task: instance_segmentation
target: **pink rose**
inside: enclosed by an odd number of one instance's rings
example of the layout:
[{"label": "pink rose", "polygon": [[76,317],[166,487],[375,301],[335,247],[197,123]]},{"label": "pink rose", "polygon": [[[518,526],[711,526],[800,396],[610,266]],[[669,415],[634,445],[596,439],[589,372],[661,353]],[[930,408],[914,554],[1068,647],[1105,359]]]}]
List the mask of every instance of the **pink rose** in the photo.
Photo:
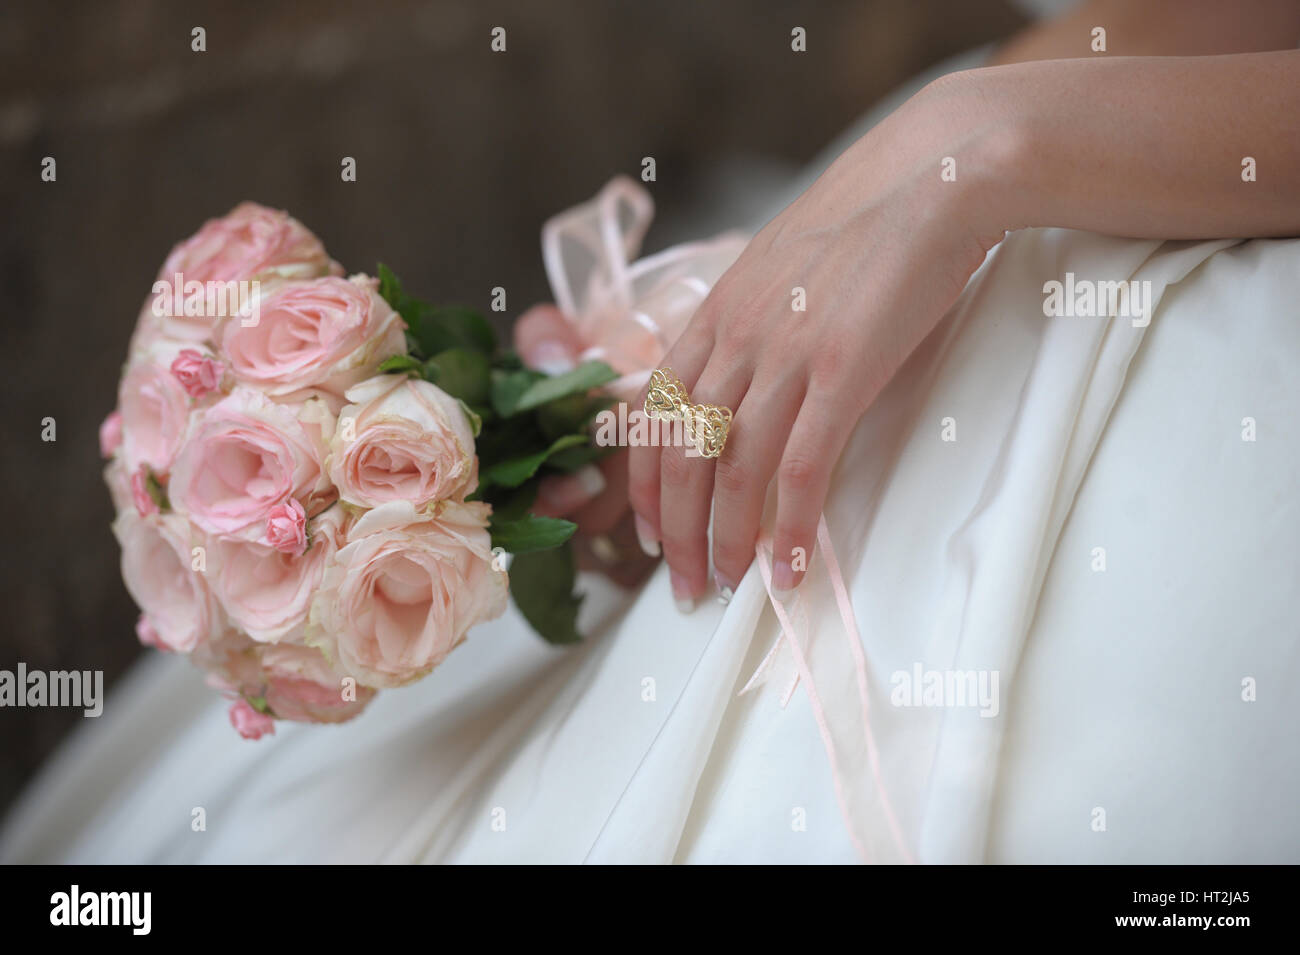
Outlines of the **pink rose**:
[{"label": "pink rose", "polygon": [[[159,272],[157,280],[174,284],[176,274],[182,275],[183,284],[243,281],[266,283],[281,279],[302,279],[341,273],[341,268],[330,260],[319,240],[301,224],[284,212],[270,209],[250,202],[243,202],[224,217],[207,221],[197,233],[173,248]],[[209,340],[216,317],[212,315],[170,315],[158,318],[152,315],[152,295],[140,320],[143,327],[157,326],[170,337],[187,341]]]},{"label": "pink rose", "polygon": [[275,506],[268,516],[265,539],[266,544],[283,554],[294,556],[302,555],[307,546],[307,523],[305,510],[297,500],[291,498],[287,502]]},{"label": "pink rose", "polygon": [[266,683],[265,698],[272,713],[278,718],[301,722],[336,723],[345,721],[359,714],[375,695],[374,690],[336,672],[318,649],[292,644],[265,646],[261,653],[262,673]]},{"label": "pink rose", "polygon": [[217,343],[238,380],[274,395],[286,395],[304,388],[316,388],[339,395],[352,385],[375,374],[378,365],[387,358],[406,353],[404,322],[377,293],[378,281],[361,275],[346,279],[331,277],[282,284],[260,298],[260,321],[248,326],[236,318],[222,322],[217,332]]},{"label": "pink rose", "polygon": [[148,469],[143,465],[131,475],[131,490],[133,503],[139,516],[146,517],[159,512],[159,506],[150,493],[148,486]]},{"label": "pink rose", "polygon": [[167,488],[172,507],[209,534],[236,535],[255,541],[264,535],[268,518],[275,507],[293,497],[311,506],[328,498],[330,489],[322,469],[322,425],[319,417],[329,413],[314,399],[299,407],[277,404],[252,389],[236,387],[232,393],[205,411],[189,433],[176,458]]},{"label": "pink rose", "polygon": [[341,671],[372,687],[390,687],[408,684],[430,672],[461,641],[473,625],[500,615],[506,608],[508,579],[505,572],[494,568],[486,525],[490,510],[486,504],[446,502],[433,513],[420,513],[411,502],[390,502],[367,513],[348,531],[347,542],[327,567],[311,611],[307,642],[320,646]]},{"label": "pink rose", "polygon": [[223,372],[221,363],[194,349],[183,349],[171,364],[170,370],[190,398],[201,398],[219,387]]},{"label": "pink rose", "polygon": [[141,614],[137,620],[136,629],[136,634],[142,645],[166,651],[171,650],[161,639],[157,631],[146,615]]},{"label": "pink rose", "polygon": [[269,716],[259,712],[250,705],[246,700],[242,698],[233,703],[229,711],[229,717],[232,725],[244,739],[256,740],[267,734],[273,735],[275,731],[273,719]]},{"label": "pink rose", "polygon": [[99,430],[99,439],[101,454],[105,459],[111,458],[122,443],[122,414],[115,409],[103,421]]},{"label": "pink rose", "polygon": [[458,401],[428,382],[400,375],[379,376],[348,390],[347,397],[353,404],[342,410],[331,442],[328,463],[330,476],[344,501],[370,508],[393,501],[409,501],[419,508],[445,500],[461,500],[477,486],[478,474],[474,437],[467,416]]},{"label": "pink rose", "polygon": [[264,695],[259,652],[263,645],[255,642],[246,634],[232,627],[228,627],[215,637],[200,644],[190,655],[190,661],[206,673],[205,683],[229,697]]},{"label": "pink rose", "polygon": [[302,722],[333,723],[345,721],[360,713],[374,696],[375,691],[336,671],[318,649],[291,643],[259,644],[237,630],[229,630],[219,638],[200,647],[190,658],[208,672],[207,683],[229,697],[265,700],[269,717]]},{"label": "pink rose", "polygon": [[169,359],[164,351],[154,353],[129,367],[120,383],[118,404],[121,414],[121,448],[128,472],[134,474],[143,464],[159,475],[166,475],[184,438],[189,419],[190,403],[185,390],[168,369]]},{"label": "pink rose", "polygon": [[120,457],[114,457],[106,466],[104,472],[104,480],[109,490],[115,513],[120,513],[134,508],[134,499],[131,478],[127,472],[124,464]]},{"label": "pink rose", "polygon": [[215,580],[215,591],[229,619],[258,643],[299,639],[315,592],[319,586],[326,566],[342,542],[345,514],[342,506],[333,506],[317,517],[313,523],[311,549],[290,555],[260,542],[228,537],[214,537],[209,540],[209,552],[214,555],[221,572]]},{"label": "pink rose", "polygon": [[147,619],[160,644],[172,650],[187,653],[222,631],[224,624],[220,607],[210,590],[204,573],[193,570],[191,529],[187,521],[176,515],[154,515],[144,519],[129,509],[119,515],[112,528],[122,548],[121,571],[128,591]]}]

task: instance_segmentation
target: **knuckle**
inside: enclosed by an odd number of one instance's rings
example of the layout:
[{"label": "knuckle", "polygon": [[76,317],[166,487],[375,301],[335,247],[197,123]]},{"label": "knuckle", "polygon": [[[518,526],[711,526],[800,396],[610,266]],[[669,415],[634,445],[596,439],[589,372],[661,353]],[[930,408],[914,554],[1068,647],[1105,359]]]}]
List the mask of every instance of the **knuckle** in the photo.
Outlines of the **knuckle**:
[{"label": "knuckle", "polygon": [[821,348],[812,359],[809,366],[810,376],[817,380],[834,384],[841,381],[847,370],[847,351],[839,348]]},{"label": "knuckle", "polygon": [[754,553],[753,542],[745,543],[740,537],[729,535],[715,537],[713,548],[714,562],[715,566],[729,573],[733,580],[738,580],[748,568]]},{"label": "knuckle", "polygon": [[659,499],[657,481],[647,468],[636,468],[629,472],[628,498],[633,510],[644,517],[653,518],[658,512]]},{"label": "knuckle", "polygon": [[688,483],[690,475],[691,462],[687,460],[683,452],[676,448],[668,448],[662,453],[661,470],[661,478],[664,488],[680,489]]},{"label": "knuckle", "polygon": [[737,458],[733,458],[723,455],[717,462],[715,474],[715,483],[718,490],[726,494],[739,496],[749,489],[750,475],[748,467]]},{"label": "knuckle", "polygon": [[666,560],[674,570],[692,578],[704,576],[707,571],[707,551],[704,538],[697,533],[687,531],[677,528],[665,533],[662,543]]},{"label": "knuckle", "polygon": [[799,494],[808,492],[815,488],[819,478],[820,468],[817,464],[804,457],[797,455],[792,455],[784,459],[781,464],[779,474],[779,485],[781,489]]}]

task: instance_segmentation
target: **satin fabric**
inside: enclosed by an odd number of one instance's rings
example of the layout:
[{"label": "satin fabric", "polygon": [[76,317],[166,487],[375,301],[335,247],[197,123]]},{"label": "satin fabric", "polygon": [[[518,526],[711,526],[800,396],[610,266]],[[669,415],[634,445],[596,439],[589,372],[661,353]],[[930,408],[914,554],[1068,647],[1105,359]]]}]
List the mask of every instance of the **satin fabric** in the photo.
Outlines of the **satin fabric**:
[{"label": "satin fabric", "polygon": [[[1162,243],[1039,229],[1012,235],[986,262],[959,302],[857,427],[836,473],[825,517],[850,589],[871,678],[871,717],[884,779],[909,849],[920,862],[1300,862],[1297,628],[1293,595],[1300,564],[1297,294],[1300,241]],[[515,613],[479,628],[427,681],[382,695],[358,721],[338,727],[280,726],[274,738],[248,744],[230,730],[224,707],[183,660],[151,654],[110,694],[102,718],[86,721],[35,781],[0,833],[0,859],[7,861],[771,862],[856,862],[851,826],[874,861],[899,861],[858,736],[845,732],[843,767],[852,784],[848,819],[841,814],[806,693],[797,688],[783,707],[793,668],[782,650],[757,688],[739,696],[779,635],[755,567],[729,603],[677,614],[663,567],[632,597],[592,578],[582,622],[592,636],[578,649],[547,648]],[[858,705],[824,568],[816,556],[801,592],[818,688],[837,727],[846,727]],[[1149,281],[1159,304],[1147,329],[1123,319],[1044,317],[1044,282],[1075,278]],[[999,713],[986,718],[974,707],[894,706],[896,674],[921,670],[998,672]]]},{"label": "satin fabric", "polygon": [[[1300,827],[1292,807],[1300,770],[1294,725],[1299,664],[1292,592],[1300,568],[1295,360],[1300,334],[1294,320],[1300,240],[1157,244],[1046,229],[1011,235],[857,429],[836,476],[826,516],[850,585],[872,677],[872,716],[886,781],[908,840],[920,861],[1297,861]],[[780,707],[787,659],[756,692],[737,696],[778,633],[755,569],[729,603],[677,615],[662,568],[627,608],[597,581],[586,622],[597,634],[576,651],[544,647],[514,614],[479,629],[428,681],[381,697],[361,719],[341,727],[282,726],[274,739],[248,744],[232,734],[220,703],[180,659],[150,657],[60,755],[9,822],[2,848],[6,861],[352,860],[518,862],[855,861],[805,695]],[[1078,276],[1149,280],[1160,301],[1146,330],[1122,319],[1044,318],[1042,284],[1071,270]],[[892,675],[922,668],[999,671],[1001,705],[992,719],[971,708],[891,706]],[[806,591],[813,659],[836,646],[824,633],[839,621],[818,563]],[[862,785],[856,812],[874,859],[895,859],[871,786]],[[844,712],[847,683],[822,687],[832,712]],[[944,418],[955,419],[956,441],[943,441]],[[1255,419],[1256,440],[1242,440],[1245,417]],[[1256,700],[1242,699],[1245,679],[1256,680]],[[1105,547],[1106,570],[1095,570],[1095,547]],[[199,806],[207,829],[190,829]]]}]

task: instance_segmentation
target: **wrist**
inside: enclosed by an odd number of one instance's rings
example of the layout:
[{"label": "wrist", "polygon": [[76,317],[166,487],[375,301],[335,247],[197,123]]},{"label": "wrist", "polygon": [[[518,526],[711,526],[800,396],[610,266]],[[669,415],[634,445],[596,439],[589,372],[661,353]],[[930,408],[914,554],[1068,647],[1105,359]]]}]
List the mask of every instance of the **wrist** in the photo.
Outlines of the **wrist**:
[{"label": "wrist", "polygon": [[955,166],[952,195],[954,212],[986,249],[997,243],[1007,232],[1033,225],[1031,210],[1033,200],[1031,178],[1034,143],[1027,111],[1020,107],[1019,88],[1022,82],[1016,66],[977,69],[950,74],[935,81],[925,91],[946,133],[943,160],[952,159]]}]

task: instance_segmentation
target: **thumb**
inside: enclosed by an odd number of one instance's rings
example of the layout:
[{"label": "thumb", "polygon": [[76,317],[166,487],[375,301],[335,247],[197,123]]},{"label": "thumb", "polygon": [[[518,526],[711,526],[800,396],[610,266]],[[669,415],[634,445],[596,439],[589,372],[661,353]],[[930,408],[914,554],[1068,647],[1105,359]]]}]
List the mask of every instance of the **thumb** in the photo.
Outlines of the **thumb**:
[{"label": "thumb", "polygon": [[541,304],[533,307],[520,316],[513,327],[513,337],[516,350],[527,365],[550,374],[560,374],[576,367],[578,357],[584,347],[575,332],[572,324],[557,307],[547,304]]}]

